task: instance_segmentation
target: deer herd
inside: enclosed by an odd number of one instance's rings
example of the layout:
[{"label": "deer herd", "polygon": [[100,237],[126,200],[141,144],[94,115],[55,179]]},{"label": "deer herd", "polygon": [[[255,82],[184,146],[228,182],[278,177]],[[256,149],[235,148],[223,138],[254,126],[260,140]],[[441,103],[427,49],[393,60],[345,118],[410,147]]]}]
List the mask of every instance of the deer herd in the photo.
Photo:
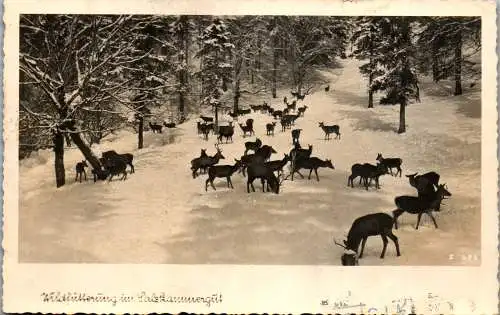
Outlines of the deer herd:
[{"label": "deer herd", "polygon": [[[196,178],[201,174],[209,175],[205,181],[205,192],[209,185],[216,191],[214,181],[218,178],[226,180],[228,188],[234,189],[231,177],[238,172],[247,179],[246,184],[247,193],[255,192],[254,181],[259,178],[262,186],[262,192],[280,193],[280,188],[285,180],[294,180],[294,173],[304,178],[299,170],[309,170],[308,179],[310,180],[313,171],[318,182],[319,180],[318,169],[323,168],[335,169],[333,162],[329,159],[312,156],[313,145],[309,144],[307,148],[302,147],[299,140],[304,130],[298,128],[292,129],[298,118],[304,116],[307,106],[297,107],[297,100],[303,100],[307,94],[291,92],[294,99],[290,104],[287,97],[283,99],[284,109],[274,109],[265,102],[261,105],[251,105],[249,109],[228,114],[234,118],[249,114],[251,110],[267,114],[279,121],[282,132],[291,129],[292,147],[288,153],[284,153],[281,159],[271,160],[271,154],[277,154],[277,148],[264,144],[258,136],[254,141],[245,141],[240,158],[234,158],[234,163],[225,166],[218,163],[226,159],[219,144],[233,142],[235,126],[230,121],[228,125],[215,125],[214,118],[202,115],[196,124],[197,132],[207,141],[211,132],[216,138],[215,151],[214,155],[208,155],[206,149],[201,149],[200,155],[190,161],[191,178]],[[335,244],[345,249],[341,259],[342,265],[358,265],[360,257],[362,258],[367,238],[371,236],[381,236],[383,243],[383,247],[380,258],[384,258],[389,238],[394,243],[397,257],[401,255],[398,239],[393,233],[393,228],[398,229],[398,218],[404,213],[417,215],[416,229],[418,229],[423,214],[429,215],[436,229],[438,227],[432,211],[440,211],[441,201],[451,196],[445,184],[439,184],[440,175],[432,170],[421,175],[415,174],[406,175],[410,185],[417,190],[416,196],[396,196],[394,200],[395,209],[388,212],[373,213],[359,217],[353,222],[346,239],[341,242],[334,240]],[[359,176],[359,184],[368,190],[373,180],[376,189],[380,189],[379,178],[384,175],[402,176],[402,159],[396,157],[384,158],[380,152],[376,158],[376,164],[364,163],[356,163],[352,165],[350,174],[347,179],[347,186],[354,189],[354,180]],[[103,168],[101,170],[109,176],[108,183],[112,180],[113,176],[121,174],[124,181],[127,176],[126,168],[128,164],[134,173],[133,155],[129,153],[119,154],[114,151],[106,151],[99,160]],[[324,133],[324,140],[330,140],[330,134],[336,134],[335,139],[341,140],[340,125],[326,125],[322,122],[318,122],[318,126]],[[237,122],[243,137],[255,135],[253,118],[247,118],[244,124]],[[89,167],[85,160],[76,164],[76,181],[82,181],[82,175],[86,176],[85,167]],[[265,123],[266,136],[274,136],[277,121]],[[153,133],[161,133],[162,125],[150,123],[150,127]],[[284,176],[284,167],[290,162],[288,175]],[[168,128],[175,128],[175,123],[163,124]],[[97,179],[95,170],[92,170],[95,183]],[[325,93],[329,91],[328,85],[325,89]]]}]

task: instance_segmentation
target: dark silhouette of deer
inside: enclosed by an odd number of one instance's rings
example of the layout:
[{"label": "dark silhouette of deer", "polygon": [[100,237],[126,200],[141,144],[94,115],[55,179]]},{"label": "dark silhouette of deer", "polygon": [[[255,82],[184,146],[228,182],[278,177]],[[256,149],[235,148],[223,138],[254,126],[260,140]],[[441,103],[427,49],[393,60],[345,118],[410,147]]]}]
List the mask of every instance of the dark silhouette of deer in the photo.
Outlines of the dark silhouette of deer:
[{"label": "dark silhouette of deer", "polygon": [[302,129],[295,129],[291,131],[292,139],[292,144],[294,145],[299,142],[300,132],[301,134]]},{"label": "dark silhouette of deer", "polygon": [[446,184],[440,184],[437,190],[434,194],[425,196],[418,197],[412,196],[399,196],[394,199],[397,209],[393,211],[394,215],[394,220],[395,228],[398,229],[397,221],[398,217],[405,212],[418,215],[417,224],[415,229],[418,229],[421,217],[424,213],[428,215],[432,220],[436,229],[438,228],[435,218],[432,214],[432,210],[439,209],[441,204],[442,200],[453,195],[446,189]]},{"label": "dark silhouette of deer", "polygon": [[78,177],[81,184],[82,181],[82,175],[86,176],[85,177],[85,180],[87,180],[87,177],[85,169],[88,165],[85,160],[81,160],[83,161],[77,163],[75,167],[76,173],[75,181],[78,181]]},{"label": "dark silhouette of deer", "polygon": [[328,84],[325,88],[325,92],[328,92],[330,88],[330,87]]},{"label": "dark silhouette of deer", "polygon": [[271,191],[278,195],[280,186],[284,179],[280,181],[278,176],[277,178],[272,169],[268,167],[264,163],[260,162],[255,162],[251,163],[248,167],[247,189],[247,193],[250,193],[250,186],[255,193],[255,189],[253,185],[253,181],[258,178],[261,180],[262,188],[263,193],[265,185],[268,192],[271,187]]},{"label": "dark silhouette of deer", "polygon": [[359,176],[360,180],[359,185],[363,181],[366,190],[368,190],[368,186],[372,179],[375,179],[376,185],[377,190],[380,188],[379,183],[379,177],[383,175],[388,174],[387,168],[383,165],[379,164],[378,165],[374,165],[367,163],[361,164],[357,163],[351,166],[351,174],[348,178],[348,186],[354,187],[353,180]]},{"label": "dark silhouette of deer", "polygon": [[266,125],[266,129],[267,135],[271,135],[271,133],[274,137],[274,131],[276,124],[276,122],[271,122],[273,123],[267,123]]},{"label": "dark silhouette of deer", "polygon": [[220,159],[225,159],[225,158],[222,154],[222,150],[219,148],[217,144],[215,144],[215,147],[217,151],[215,155],[213,156],[206,156],[197,158],[191,161],[191,165],[192,174],[193,178],[196,178],[198,169],[209,168],[209,167],[218,163]]},{"label": "dark silhouette of deer", "polygon": [[110,150],[102,153],[102,157],[104,160],[115,159],[120,158],[124,160],[126,164],[128,164],[131,168],[130,174],[135,173],[135,168],[132,162],[134,158],[133,154],[129,153],[119,154],[115,151],[114,150]]},{"label": "dark silhouette of deer", "polygon": [[305,112],[308,107],[308,106],[305,105],[301,107],[298,107],[297,111],[299,115],[300,116],[304,116]]},{"label": "dark silhouette of deer", "polygon": [[214,165],[209,167],[208,172],[209,177],[206,181],[205,188],[206,192],[208,189],[208,183],[210,183],[213,189],[216,190],[215,186],[214,186],[213,182],[215,178],[226,178],[228,187],[234,189],[233,185],[231,181],[231,176],[239,169],[241,165],[241,161],[235,159],[235,165]]},{"label": "dark silhouette of deer", "polygon": [[382,154],[378,153],[376,160],[380,163],[387,167],[389,170],[391,175],[393,175],[392,171],[392,167],[397,169],[395,176],[397,176],[399,172],[400,178],[402,173],[401,166],[402,162],[402,158],[383,158]]},{"label": "dark silhouette of deer", "polygon": [[290,159],[289,155],[285,154],[284,153],[284,158],[280,160],[277,160],[265,162],[265,165],[270,168],[273,172],[277,172],[279,176],[283,171],[283,167],[290,161]]},{"label": "dark silhouette of deer", "polygon": [[226,138],[226,144],[229,140],[233,141],[232,137],[234,134],[234,127],[231,122],[229,126],[219,126],[218,135],[218,142],[222,142],[222,137]]},{"label": "dark silhouette of deer", "polygon": [[330,134],[335,133],[336,135],[335,139],[339,138],[339,140],[341,135],[340,132],[340,127],[337,125],[326,126],[323,122],[319,122],[319,127],[324,131],[325,135],[325,140],[329,140],[330,138]]},{"label": "dark silhouette of deer", "polygon": [[[398,239],[393,233],[393,218],[390,214],[384,213],[373,213],[357,218],[353,223],[350,229],[346,240],[343,241],[343,245],[335,241],[336,245],[343,247],[345,251],[341,259],[343,265],[353,265],[352,262],[362,258],[364,250],[368,237],[380,235],[383,242],[383,248],[380,257],[382,259],[384,258],[389,238],[393,241],[396,249],[397,256],[401,256]],[[361,243],[361,250],[358,257],[359,244]]]},{"label": "dark silhouette of deer", "polygon": [[247,133],[250,135],[252,135],[253,131],[253,127],[251,126],[247,126],[240,123],[238,123],[238,124],[243,132],[243,137],[245,137]]},{"label": "dark silhouette of deer", "polygon": [[254,153],[261,147],[262,143],[260,139],[258,137],[255,142],[249,141],[245,142],[245,150],[244,155],[247,155],[247,152],[250,150],[254,151]]},{"label": "dark silhouette of deer", "polygon": [[306,169],[310,170],[308,178],[310,181],[311,177],[312,171],[314,171],[318,182],[319,178],[317,171],[318,168],[327,168],[336,169],[330,159],[322,160],[316,157],[308,157],[306,158],[301,158],[296,160],[293,166],[292,173],[297,173],[303,178],[305,177],[298,171],[301,169]]},{"label": "dark silhouette of deer", "polygon": [[175,128],[176,126],[176,124],[174,123],[169,123],[163,122],[163,125],[167,128]]},{"label": "dark silhouette of deer", "polygon": [[155,133],[162,133],[162,125],[156,124],[152,124],[154,123],[149,122],[149,125],[150,127],[154,134]]},{"label": "dark silhouette of deer", "polygon": [[440,176],[437,172],[432,171],[421,175],[417,175],[418,173],[411,174],[409,175],[405,175],[409,180],[410,185],[416,188],[418,192],[418,196],[429,196],[435,193],[437,188],[439,184]]}]

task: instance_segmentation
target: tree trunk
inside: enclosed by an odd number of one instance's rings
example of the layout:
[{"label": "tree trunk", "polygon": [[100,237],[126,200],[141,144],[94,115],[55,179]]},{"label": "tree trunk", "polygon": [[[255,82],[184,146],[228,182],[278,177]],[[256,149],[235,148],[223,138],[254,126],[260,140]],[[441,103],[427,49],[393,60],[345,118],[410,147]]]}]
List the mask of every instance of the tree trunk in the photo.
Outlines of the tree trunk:
[{"label": "tree trunk", "polygon": [[179,72],[178,77],[180,89],[179,94],[179,113],[181,117],[185,117],[185,94],[187,87],[187,74],[188,56],[189,34],[187,16],[181,16],[180,21],[181,26],[181,30],[178,35],[178,40],[181,46],[181,53],[179,53],[179,62],[183,66]]},{"label": "tree trunk", "polygon": [[462,63],[462,34],[460,29],[457,33],[456,37],[455,46],[454,64],[455,79],[455,88],[454,95],[462,95],[461,69]]},{"label": "tree trunk", "polygon": [[[276,34],[274,34],[273,37],[273,62],[272,83],[272,96],[273,98],[277,98],[277,78],[278,58],[279,58],[278,51],[278,47],[279,43],[278,38]],[[274,30],[276,30],[277,20],[276,16],[275,18],[274,16],[273,22],[273,26]]]},{"label": "tree trunk", "polygon": [[65,185],[65,179],[64,156],[64,138],[63,134],[58,130],[53,136],[54,149],[55,157],[55,165],[56,187],[58,188]]},{"label": "tree trunk", "polygon": [[436,44],[433,44],[432,47],[432,70],[433,80],[434,82],[438,82],[439,80],[439,59],[437,53],[437,49]]},{"label": "tree trunk", "polygon": [[233,113],[238,113],[239,106],[240,90],[240,79],[237,79],[235,82],[234,94],[233,101]]},{"label": "tree trunk", "polygon": [[98,178],[103,180],[107,178],[106,173],[102,172],[102,167],[98,159],[93,153],[89,146],[86,144],[82,138],[80,133],[72,132],[70,135],[72,140],[79,149],[84,156],[86,160],[90,163],[92,168],[96,170]]},{"label": "tree trunk", "polygon": [[276,40],[274,40],[273,55],[273,63],[272,82],[272,96],[273,98],[277,98],[277,77],[278,57],[278,53]]},{"label": "tree trunk", "polygon": [[398,132],[399,134],[404,133],[405,133],[406,129],[405,118],[405,113],[406,103],[403,101],[401,101],[400,104],[399,127]]},{"label": "tree trunk", "polygon": [[143,147],[143,139],[144,123],[144,119],[143,117],[139,117],[138,122],[139,120],[138,133],[138,149],[142,149]]},{"label": "tree trunk", "polygon": [[372,73],[374,72],[370,72],[369,79],[369,91],[368,108],[373,108],[373,91],[371,87],[373,79],[374,74]]},{"label": "tree trunk", "polygon": [[214,125],[215,125],[214,127],[215,133],[218,133],[219,125],[218,114],[219,104],[218,102],[215,106]]}]

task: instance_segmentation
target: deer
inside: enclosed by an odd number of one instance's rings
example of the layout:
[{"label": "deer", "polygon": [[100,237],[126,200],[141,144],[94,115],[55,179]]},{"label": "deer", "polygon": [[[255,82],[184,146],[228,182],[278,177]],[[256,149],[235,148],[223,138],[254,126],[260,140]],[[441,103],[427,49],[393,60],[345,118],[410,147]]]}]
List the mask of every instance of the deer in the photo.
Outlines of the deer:
[{"label": "deer", "polygon": [[389,169],[391,175],[393,175],[392,171],[392,167],[397,169],[395,176],[397,176],[399,172],[400,178],[402,173],[401,166],[402,162],[402,158],[383,158],[382,154],[378,153],[376,159],[379,163],[384,165],[385,166]]},{"label": "deer", "polygon": [[149,122],[149,125],[150,127],[154,134],[155,133],[162,133],[162,125],[156,124],[152,124],[154,123]]},{"label": "deer", "polygon": [[253,127],[251,126],[246,126],[240,123],[238,123],[238,124],[243,132],[243,137],[245,137],[247,132],[250,134],[248,135],[252,135],[253,129]]},{"label": "deer", "polygon": [[135,168],[133,164],[132,163],[134,158],[133,154],[129,153],[119,154],[115,151],[114,150],[110,150],[102,153],[102,158],[105,160],[120,158],[124,160],[126,164],[128,164],[131,168],[130,174],[135,173]]},{"label": "deer", "polygon": [[354,179],[359,176],[360,178],[360,183],[363,181],[365,187],[367,191],[369,184],[368,180],[375,179],[376,185],[377,190],[380,188],[379,183],[379,177],[383,175],[388,174],[387,168],[380,164],[374,165],[367,163],[361,164],[357,163],[351,166],[351,174],[348,178],[348,186],[354,187],[353,182]]},{"label": "deer", "polygon": [[231,122],[229,126],[219,126],[218,142],[222,142],[222,138],[225,137],[226,139],[226,144],[230,138],[232,143],[232,137],[234,134],[234,127]]},{"label": "deer", "polygon": [[193,178],[196,178],[198,169],[209,168],[209,167],[218,163],[220,159],[224,159],[226,158],[222,155],[222,151],[219,147],[218,144],[214,145],[217,151],[215,155],[213,156],[201,157],[193,160],[191,164],[192,164],[191,169]]},{"label": "deer", "polygon": [[249,165],[248,168],[247,193],[250,193],[250,186],[255,193],[255,189],[253,185],[253,181],[257,178],[261,178],[262,188],[263,193],[264,189],[266,183],[267,191],[269,191],[269,187],[275,194],[279,194],[279,189],[281,184],[285,179],[280,180],[280,176],[276,177],[272,169],[261,162],[256,162]]},{"label": "deer", "polygon": [[283,171],[283,167],[290,161],[290,156],[285,153],[283,158],[284,159],[265,162],[265,165],[270,168],[273,172],[277,172],[279,176]]},{"label": "deer", "polygon": [[335,169],[334,165],[333,164],[330,159],[322,160],[316,157],[310,157],[306,158],[303,158],[296,160],[293,166],[292,173],[296,173],[300,175],[302,179],[303,178],[305,177],[298,171],[301,169],[308,169],[310,170],[308,178],[310,181],[312,172],[314,170],[317,180],[318,181],[319,181],[319,177],[317,171],[318,168],[328,168]]},{"label": "deer", "polygon": [[[362,216],[358,218],[353,222],[348,234],[347,239],[343,241],[343,244],[339,243],[334,239],[334,243],[344,249],[344,253],[341,258],[342,265],[358,265],[358,259],[362,258],[364,250],[368,237],[380,235],[383,242],[383,247],[380,259],[384,259],[389,237],[393,241],[396,249],[396,256],[401,256],[398,239],[392,232],[394,219],[391,214],[381,212],[379,213],[374,213]],[[361,244],[361,251],[358,253],[360,242]]]},{"label": "deer", "polygon": [[205,190],[208,191],[208,183],[210,183],[213,189],[216,190],[215,186],[214,186],[213,182],[215,178],[226,178],[227,182],[227,186],[234,189],[231,179],[231,177],[234,173],[236,171],[241,167],[241,161],[235,159],[235,165],[214,165],[209,167],[208,172],[209,177],[207,179],[205,185]]},{"label": "deer", "polygon": [[304,116],[305,112],[308,107],[309,106],[305,105],[301,107],[298,107],[297,109],[297,113],[298,111],[299,116]]},{"label": "deer", "polygon": [[176,124],[174,123],[169,123],[163,122],[163,125],[167,128],[176,128]]},{"label": "deer", "polygon": [[260,139],[258,137],[255,142],[249,141],[245,142],[245,150],[244,155],[247,155],[247,153],[250,149],[251,150],[255,152],[261,147],[262,143]]},{"label": "deer", "polygon": [[271,122],[273,123],[267,123],[266,126],[266,131],[267,135],[271,135],[271,133],[274,137],[274,129],[276,125],[276,122]]},{"label": "deer", "polygon": [[338,125],[325,126],[323,122],[319,122],[319,127],[324,131],[325,135],[325,140],[329,140],[330,139],[330,135],[331,133],[335,133],[336,135],[335,139],[339,138],[340,140],[340,129]]},{"label": "deer", "polygon": [[85,160],[81,160],[83,161],[77,163],[75,167],[76,173],[75,183],[78,179],[79,177],[80,184],[82,181],[82,175],[86,176],[85,177],[85,180],[87,180],[87,177],[85,169],[88,165]]},{"label": "deer", "polygon": [[300,132],[301,134],[302,129],[295,129],[291,131],[292,139],[292,144],[294,145],[299,142]]},{"label": "deer", "polygon": [[394,217],[394,223],[396,230],[398,227],[397,220],[399,216],[405,212],[418,215],[417,224],[415,228],[417,231],[420,223],[421,217],[424,213],[428,215],[432,220],[436,229],[438,228],[436,221],[431,211],[434,210],[439,210],[442,200],[453,195],[446,189],[446,184],[439,184],[437,191],[433,195],[427,196],[416,197],[412,196],[399,196],[394,199],[397,209],[393,211]]}]

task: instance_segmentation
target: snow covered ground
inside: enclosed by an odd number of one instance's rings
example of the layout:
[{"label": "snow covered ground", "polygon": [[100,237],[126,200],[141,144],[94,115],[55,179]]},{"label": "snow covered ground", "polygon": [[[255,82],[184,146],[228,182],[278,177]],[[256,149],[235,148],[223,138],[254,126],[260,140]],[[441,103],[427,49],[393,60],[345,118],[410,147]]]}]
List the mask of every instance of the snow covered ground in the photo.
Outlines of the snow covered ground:
[{"label": "snow covered ground", "polygon": [[[407,107],[407,133],[399,135],[395,131],[398,125],[398,106],[377,106],[373,109],[366,109],[366,82],[360,77],[356,61],[344,60],[344,68],[321,73],[332,82],[328,93],[321,89],[298,104],[308,106],[305,117],[297,119],[296,128],[302,128],[301,144],[313,144],[313,156],[332,159],[336,169],[319,169],[320,182],[298,178],[284,182],[279,195],[261,192],[260,182],[255,182],[256,192],[247,194],[246,181],[240,173],[233,176],[234,190],[226,188],[225,179],[214,182],[218,191],[205,190],[205,175],[192,179],[188,161],[199,155],[201,147],[214,154],[214,136],[207,142],[198,137],[193,119],[162,134],[145,133],[145,149],[136,151],[137,135],[124,131],[103,141],[98,150],[113,150],[134,153],[136,173],[129,175],[126,181],[74,183],[74,164],[83,158],[78,149],[69,149],[65,155],[68,185],[55,189],[52,152],[40,152],[20,163],[19,253],[21,262],[67,263],[86,262],[118,263],[265,264],[339,265],[342,249],[333,244],[333,238],[340,239],[345,237],[354,219],[368,213],[394,210],[394,196],[415,193],[404,174],[437,170],[453,195],[435,215],[439,228],[435,229],[429,218],[424,216],[419,230],[415,230],[416,216],[404,214],[400,217],[400,229],[394,232],[399,238],[402,256],[396,258],[393,243],[389,243],[385,259],[379,259],[383,241],[378,237],[369,238],[360,265],[478,265],[480,261],[480,160],[481,148],[480,91],[468,92],[464,96],[452,97],[433,84],[424,84],[421,90],[422,103]],[[351,164],[359,162],[374,163],[378,151],[387,157],[395,156],[403,158],[403,177],[382,176],[380,190],[346,187]],[[271,159],[281,159],[291,148],[290,131],[283,133],[277,128],[275,137],[266,136],[265,124],[273,119],[266,115],[253,113],[240,119],[254,118],[256,135],[265,143],[276,148],[278,152]],[[233,143],[221,145],[225,159],[219,164],[231,164],[244,153],[243,142],[254,138],[244,138],[237,127]],[[320,121],[340,125],[343,139],[326,141],[318,125]],[[283,107],[282,98],[289,91],[283,91],[276,100],[266,99],[274,107]]]}]

